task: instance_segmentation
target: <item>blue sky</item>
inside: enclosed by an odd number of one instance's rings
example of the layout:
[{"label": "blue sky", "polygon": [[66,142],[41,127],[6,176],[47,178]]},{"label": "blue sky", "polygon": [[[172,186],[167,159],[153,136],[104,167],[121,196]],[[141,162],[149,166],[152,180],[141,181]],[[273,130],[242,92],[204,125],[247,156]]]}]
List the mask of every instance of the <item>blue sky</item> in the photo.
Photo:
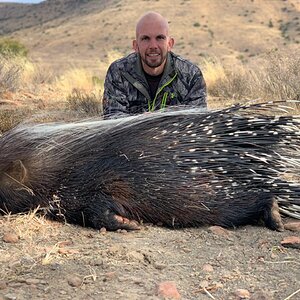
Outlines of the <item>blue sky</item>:
[{"label": "blue sky", "polygon": [[22,3],[39,3],[45,0],[0,0],[0,2],[7,2]]}]

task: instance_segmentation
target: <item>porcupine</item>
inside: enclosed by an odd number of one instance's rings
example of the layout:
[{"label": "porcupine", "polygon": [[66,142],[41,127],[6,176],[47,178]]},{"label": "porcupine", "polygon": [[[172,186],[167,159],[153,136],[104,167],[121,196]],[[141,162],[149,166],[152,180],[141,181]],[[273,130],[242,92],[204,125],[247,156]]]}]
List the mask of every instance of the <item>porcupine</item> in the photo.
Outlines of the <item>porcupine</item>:
[{"label": "porcupine", "polygon": [[211,224],[229,227],[252,224],[262,218],[269,229],[282,230],[283,226],[278,211],[277,202],[282,213],[300,219],[300,185],[290,179],[299,171],[300,161],[300,117],[287,115],[277,116],[268,112],[275,107],[280,110],[284,104],[263,104],[241,105],[213,111],[202,111],[196,108],[152,113],[111,120],[92,120],[72,123],[21,125],[6,133],[0,140],[0,207],[3,212],[20,213],[39,207],[51,218],[94,228],[105,227],[110,230],[139,228],[138,222],[160,223],[173,228],[207,225]]}]

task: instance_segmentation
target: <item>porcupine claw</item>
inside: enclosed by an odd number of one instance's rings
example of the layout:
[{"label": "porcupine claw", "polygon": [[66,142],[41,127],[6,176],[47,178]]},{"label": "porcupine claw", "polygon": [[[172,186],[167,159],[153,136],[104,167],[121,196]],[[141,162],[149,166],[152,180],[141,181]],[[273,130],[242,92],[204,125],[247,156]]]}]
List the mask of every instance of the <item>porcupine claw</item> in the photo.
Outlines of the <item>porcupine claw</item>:
[{"label": "porcupine claw", "polygon": [[119,229],[134,230],[140,230],[140,227],[137,222],[133,220],[129,220],[128,218],[123,217],[119,215],[114,215],[115,222],[116,221],[119,225]]},{"label": "porcupine claw", "polygon": [[281,231],[279,232],[284,231],[284,225],[283,225],[279,210],[279,208],[278,204],[276,200],[273,200],[272,206],[271,206],[270,210],[266,211],[264,218],[266,226],[271,229],[274,230]]}]

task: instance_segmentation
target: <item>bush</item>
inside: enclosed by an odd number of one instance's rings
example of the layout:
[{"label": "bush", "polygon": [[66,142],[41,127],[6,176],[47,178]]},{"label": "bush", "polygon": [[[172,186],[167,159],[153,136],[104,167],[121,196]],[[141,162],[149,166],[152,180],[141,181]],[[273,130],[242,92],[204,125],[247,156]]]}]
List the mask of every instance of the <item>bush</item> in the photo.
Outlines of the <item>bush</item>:
[{"label": "bush", "polygon": [[101,90],[103,87],[103,82],[98,77],[93,75],[91,71],[83,68],[73,68],[68,70],[56,80],[56,88],[58,89],[67,96],[68,95],[76,93],[83,94],[87,94],[91,93],[95,90]]},{"label": "bush", "polygon": [[259,74],[259,80],[261,83],[265,98],[266,97],[270,96],[274,99],[287,99],[300,100],[300,51],[296,51],[294,52],[273,52],[268,55],[265,66],[265,72]]},{"label": "bush", "polygon": [[269,100],[300,100],[300,51],[288,52],[287,50],[283,52],[273,52],[269,53],[257,60],[253,61],[252,65],[242,65],[241,63],[237,65],[231,64],[230,68],[222,66],[220,62],[204,63],[204,76],[207,82],[208,90],[208,94],[213,97],[237,101],[254,99]]},{"label": "bush", "polygon": [[24,67],[24,61],[21,59],[13,58],[9,58],[2,55],[0,55],[0,95],[8,91],[16,91],[20,84],[20,81]]},{"label": "bush", "polygon": [[19,42],[15,40],[9,39],[1,39],[0,42],[0,55],[7,57],[27,57],[28,53],[28,49],[22,44]]},{"label": "bush", "polygon": [[0,135],[16,126],[17,125],[29,117],[33,113],[28,109],[22,109],[17,108],[13,109],[1,109],[0,112]]},{"label": "bush", "polygon": [[234,100],[248,99],[250,95],[250,74],[244,71],[237,72],[226,70],[224,75],[226,75],[224,79],[216,82],[212,90],[208,88],[209,93],[213,96]]},{"label": "bush", "polygon": [[100,116],[102,113],[102,95],[100,92],[96,93],[87,93],[82,91],[78,89],[74,89],[71,94],[67,97],[67,107],[71,110],[78,112],[80,114],[84,114],[90,116]]}]

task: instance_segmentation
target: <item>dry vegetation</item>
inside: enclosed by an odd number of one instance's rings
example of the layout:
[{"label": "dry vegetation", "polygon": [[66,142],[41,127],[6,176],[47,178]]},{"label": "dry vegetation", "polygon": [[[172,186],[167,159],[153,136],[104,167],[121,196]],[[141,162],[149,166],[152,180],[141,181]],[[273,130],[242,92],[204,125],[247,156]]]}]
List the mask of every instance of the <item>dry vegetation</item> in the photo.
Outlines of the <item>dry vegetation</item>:
[{"label": "dry vegetation", "polygon": [[[54,120],[60,119],[65,114],[63,119],[78,117],[87,117],[101,115],[102,109],[102,98],[104,77],[97,77],[88,69],[74,67],[66,71],[61,75],[56,75],[23,57],[7,57],[3,56],[0,61],[0,73],[1,83],[0,87],[1,107],[0,114],[1,118],[0,125],[0,131],[3,132],[14,126],[21,121],[37,113],[42,113],[52,111]],[[237,102],[279,100],[300,100],[300,51],[273,51],[248,64],[237,62],[229,65],[222,63],[220,59],[214,57],[201,59],[199,65],[203,71],[208,87],[209,101],[210,108],[227,106]],[[112,61],[121,55],[112,51],[105,62],[101,62],[100,66],[104,71]],[[49,114],[44,118],[39,118],[39,121],[51,121]],[[24,100],[17,99],[24,94]]]}]

